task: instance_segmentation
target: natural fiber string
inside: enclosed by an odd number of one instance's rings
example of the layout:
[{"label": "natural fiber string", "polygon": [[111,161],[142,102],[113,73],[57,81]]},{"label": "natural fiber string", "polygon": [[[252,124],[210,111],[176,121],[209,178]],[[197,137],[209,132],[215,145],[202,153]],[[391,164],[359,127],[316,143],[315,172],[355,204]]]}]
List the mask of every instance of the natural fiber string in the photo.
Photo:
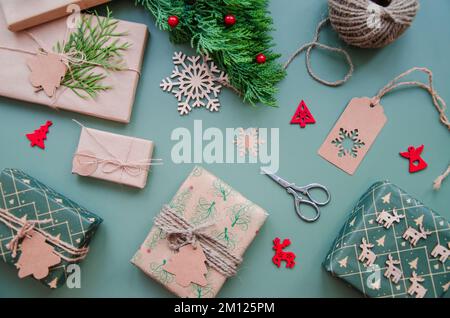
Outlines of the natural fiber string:
[{"label": "natural fiber string", "polygon": [[[433,103],[439,113],[439,117],[441,122],[450,130],[450,122],[446,114],[446,104],[442,97],[436,91],[433,86],[433,76],[432,72],[428,69],[423,67],[415,67],[410,69],[399,75],[390,82],[379,91],[376,96],[372,97],[372,106],[379,104],[381,98],[388,93],[397,88],[407,86],[414,86],[419,87],[427,91],[431,95]],[[415,71],[419,71],[424,73],[428,75],[428,85],[418,81],[411,81],[399,82],[399,80]]]},{"label": "natural fiber string", "polygon": [[386,46],[396,40],[412,23],[416,15],[419,5],[417,0],[390,0],[390,3],[384,7],[370,0],[328,0],[329,14],[332,26],[343,40],[349,44],[365,48],[378,48]]},{"label": "natural fiber string", "polygon": [[[328,86],[335,87],[339,86],[347,82],[353,74],[354,68],[350,55],[343,49],[326,45],[319,42],[320,32],[325,25],[329,23],[329,18],[326,18],[319,23],[317,27],[312,41],[303,45],[295,51],[293,55],[289,57],[287,61],[284,65],[284,69],[286,69],[300,53],[306,50],[306,64],[307,70],[311,77],[320,83]],[[316,47],[322,49],[341,54],[344,56],[349,67],[347,74],[345,75],[343,79],[335,81],[328,81],[321,78],[312,70],[311,61],[311,53],[312,49]]]},{"label": "natural fiber string", "polygon": [[237,270],[242,261],[242,257],[237,257],[230,253],[227,247],[216,239],[203,231],[214,224],[206,224],[195,226],[190,223],[182,216],[173,211],[170,207],[164,206],[159,214],[155,219],[155,225],[167,234],[167,238],[169,242],[169,247],[173,250],[177,250],[185,245],[191,244],[195,247],[199,244],[203,250],[207,260],[206,264],[227,277],[233,276],[237,274]]},{"label": "natural fiber string", "polygon": [[[137,176],[141,174],[144,170],[147,171],[150,166],[162,165],[162,159],[154,159],[138,161],[127,161],[131,151],[134,140],[130,143],[125,161],[123,161],[116,156],[105,147],[89,130],[90,129],[86,127],[77,120],[73,119],[73,121],[77,124],[83,129],[85,129],[86,133],[95,141],[97,145],[101,147],[107,154],[114,159],[107,159],[103,158],[93,155],[87,154],[80,152],[75,153],[75,156],[90,158],[94,160],[90,162],[84,162],[88,164],[91,163],[103,164],[102,172],[109,174],[121,169],[122,174],[124,172],[132,176]],[[113,166],[113,169],[108,169],[108,166]]]},{"label": "natural fiber string", "polygon": [[[8,227],[16,232],[16,234],[6,246],[11,251],[13,259],[16,257],[19,241],[26,237],[31,230],[38,232],[46,238],[52,244],[67,253],[76,256],[74,257],[68,257],[56,251],[52,252],[67,262],[76,262],[84,259],[88,253],[89,247],[77,248],[67,243],[56,237],[51,235],[35,226],[52,222],[50,219],[25,221],[18,218],[5,209],[0,208],[0,222],[4,223]],[[17,227],[13,224],[19,225]]]},{"label": "natural fiber string", "polygon": [[450,174],[450,165],[449,165],[446,171],[443,172],[442,175],[438,176],[435,180],[433,186],[433,187],[435,190],[439,190],[440,189],[443,182]]}]

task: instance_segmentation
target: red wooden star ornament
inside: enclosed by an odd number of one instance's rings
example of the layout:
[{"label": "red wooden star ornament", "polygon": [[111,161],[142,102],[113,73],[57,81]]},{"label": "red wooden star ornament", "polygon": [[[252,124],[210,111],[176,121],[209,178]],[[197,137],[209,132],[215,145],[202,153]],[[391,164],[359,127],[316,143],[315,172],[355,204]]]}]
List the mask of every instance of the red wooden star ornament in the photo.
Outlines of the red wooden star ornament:
[{"label": "red wooden star ornament", "polygon": [[45,149],[45,145],[44,140],[48,139],[47,138],[47,134],[49,130],[49,127],[53,124],[51,121],[47,121],[45,125],[43,125],[32,133],[28,134],[26,134],[27,139],[30,141],[30,146],[32,147],[37,146],[42,149]]},{"label": "red wooden star ornament", "polygon": [[417,148],[413,147],[414,146],[409,146],[407,152],[400,152],[400,155],[405,158],[409,159],[409,171],[410,173],[414,173],[423,170],[428,166],[427,164],[421,157],[424,147],[424,145],[422,145]]},{"label": "red wooden star ornament", "polygon": [[312,124],[316,123],[316,122],[313,116],[304,101],[302,100],[297,109],[294,115],[291,120],[290,124],[299,124],[301,128],[305,128],[307,124]]}]

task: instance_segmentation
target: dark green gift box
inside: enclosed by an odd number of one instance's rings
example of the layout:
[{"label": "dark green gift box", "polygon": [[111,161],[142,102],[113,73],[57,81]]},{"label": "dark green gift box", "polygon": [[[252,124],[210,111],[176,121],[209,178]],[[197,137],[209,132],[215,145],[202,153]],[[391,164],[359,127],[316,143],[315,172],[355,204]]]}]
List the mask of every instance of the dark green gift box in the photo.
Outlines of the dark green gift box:
[{"label": "dark green gift box", "polygon": [[[345,281],[369,297],[449,297],[450,277],[450,260],[448,256],[450,237],[450,226],[448,221],[390,182],[376,182],[360,198],[335,240],[323,264],[324,268],[333,275]],[[363,251],[362,244],[363,239],[371,246]],[[391,280],[395,272],[398,273],[398,283]],[[412,237],[419,238],[414,247]],[[388,264],[389,256],[396,264]],[[411,238],[407,233],[414,233]],[[360,256],[365,256],[361,261]],[[372,259],[374,264],[369,264]],[[415,281],[415,275],[419,280]]]},{"label": "dark green gift box", "polygon": [[[50,224],[40,224],[36,226],[45,232],[56,237],[76,248],[87,247],[98,226],[103,222],[101,218],[82,207],[78,204],[55,191],[22,171],[13,169],[4,169],[0,175],[0,208],[4,209],[17,218],[23,218],[29,221],[34,220],[51,219]],[[14,265],[20,257],[20,249],[14,259],[6,246],[16,233],[1,221],[0,223],[0,257],[7,263]],[[48,276],[40,281],[47,286],[54,288],[62,286],[66,282],[67,276],[66,268],[70,263],[63,260],[59,264],[51,268]],[[68,256],[67,252],[55,247],[56,251],[64,255]]]}]

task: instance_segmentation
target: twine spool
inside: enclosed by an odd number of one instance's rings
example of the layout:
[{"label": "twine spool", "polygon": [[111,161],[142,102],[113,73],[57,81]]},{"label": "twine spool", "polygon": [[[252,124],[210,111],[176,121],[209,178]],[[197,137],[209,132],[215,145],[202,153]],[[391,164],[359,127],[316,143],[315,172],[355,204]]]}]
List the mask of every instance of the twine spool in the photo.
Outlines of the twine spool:
[{"label": "twine spool", "polygon": [[410,26],[416,15],[419,5],[417,0],[328,0],[329,8],[329,15],[332,26],[343,40],[348,44],[364,48],[378,48],[383,47],[391,43],[401,36],[406,29]]}]

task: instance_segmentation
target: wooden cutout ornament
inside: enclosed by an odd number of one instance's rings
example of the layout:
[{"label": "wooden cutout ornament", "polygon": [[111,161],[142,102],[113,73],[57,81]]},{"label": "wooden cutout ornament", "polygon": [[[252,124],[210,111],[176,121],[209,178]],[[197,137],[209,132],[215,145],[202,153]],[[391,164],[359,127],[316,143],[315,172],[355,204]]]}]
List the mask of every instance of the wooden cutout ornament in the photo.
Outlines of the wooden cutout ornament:
[{"label": "wooden cutout ornament", "polygon": [[409,171],[410,173],[414,173],[423,170],[428,166],[427,164],[421,157],[424,147],[424,145],[422,145],[416,148],[412,146],[409,146],[407,152],[400,152],[400,155],[405,158],[410,160],[409,161]]},{"label": "wooden cutout ornament", "polygon": [[439,258],[439,261],[443,264],[445,263],[450,256],[450,241],[448,244],[447,242],[448,248],[445,247],[439,244],[437,244],[434,248],[431,253],[431,257],[432,256],[436,258]]},{"label": "wooden cutout ornament", "polygon": [[43,89],[48,97],[53,97],[55,93],[57,88],[59,88],[64,77],[67,71],[67,66],[63,62],[60,56],[56,54],[50,53],[45,52],[45,53],[42,52],[31,58],[27,60],[27,64],[31,71],[30,78],[29,77],[31,84],[39,90]]},{"label": "wooden cutout ornament", "polygon": [[275,238],[273,241],[273,249],[275,250],[275,254],[272,259],[272,261],[279,269],[281,266],[281,262],[284,261],[286,262],[286,268],[294,268],[296,255],[292,252],[285,252],[282,250],[290,245],[291,245],[291,241],[288,239],[284,239],[282,243],[281,242],[280,238]]},{"label": "wooden cutout ornament", "polygon": [[35,231],[30,231],[21,243],[21,254],[16,265],[19,270],[18,274],[19,278],[23,278],[32,275],[39,280],[48,276],[49,272],[49,268],[58,264],[61,262],[61,258],[54,253],[54,248],[46,242],[45,236]]},{"label": "wooden cutout ornament", "polygon": [[45,145],[44,141],[47,139],[47,135],[49,131],[49,127],[53,125],[52,121],[47,121],[45,125],[43,125],[32,133],[28,134],[26,134],[27,139],[30,141],[30,146],[32,147],[37,146],[42,149],[45,149]]},{"label": "wooden cutout ornament", "polygon": [[302,100],[297,109],[291,120],[290,124],[299,124],[301,128],[305,128],[307,124],[312,124],[316,123],[316,122],[313,116],[304,101],[305,100]]},{"label": "wooden cutout ornament", "polygon": [[207,281],[205,275],[208,271],[205,263],[207,260],[202,248],[199,244],[195,248],[191,243],[180,248],[178,253],[173,255],[163,267],[163,269],[172,274],[175,275],[175,279],[178,284],[184,287],[188,287],[192,283],[196,284],[203,287],[207,286]]},{"label": "wooden cutout ornament", "polygon": [[372,98],[364,97],[352,99],[340,117],[320,148],[318,154],[328,161],[352,176],[353,175],[387,121],[382,104],[372,105]]},{"label": "wooden cutout ornament", "polygon": [[409,278],[411,285],[408,290],[408,294],[412,296],[415,295],[415,298],[424,298],[425,295],[427,291],[427,289],[423,287],[424,286],[419,283],[424,282],[424,278],[420,276],[417,275],[415,271],[412,272],[412,277]]},{"label": "wooden cutout ornament", "polygon": [[360,244],[360,249],[361,247],[362,251],[358,258],[359,262],[365,263],[366,266],[370,266],[373,265],[376,259],[376,254],[370,250],[375,246],[373,244],[367,243],[364,237],[362,239],[362,244]]},{"label": "wooden cutout ornament", "polygon": [[419,240],[422,239],[427,239],[428,235],[431,235],[431,232],[424,229],[423,225],[419,224],[419,231],[414,228],[410,226],[407,229],[402,235],[403,239],[407,240],[409,241],[411,245],[415,247]]},{"label": "wooden cutout ornament", "polygon": [[397,284],[400,280],[402,278],[403,274],[402,270],[399,268],[395,266],[401,264],[400,260],[394,260],[391,254],[388,254],[388,258],[386,261],[387,268],[384,274],[384,276],[390,280],[395,284]]}]

